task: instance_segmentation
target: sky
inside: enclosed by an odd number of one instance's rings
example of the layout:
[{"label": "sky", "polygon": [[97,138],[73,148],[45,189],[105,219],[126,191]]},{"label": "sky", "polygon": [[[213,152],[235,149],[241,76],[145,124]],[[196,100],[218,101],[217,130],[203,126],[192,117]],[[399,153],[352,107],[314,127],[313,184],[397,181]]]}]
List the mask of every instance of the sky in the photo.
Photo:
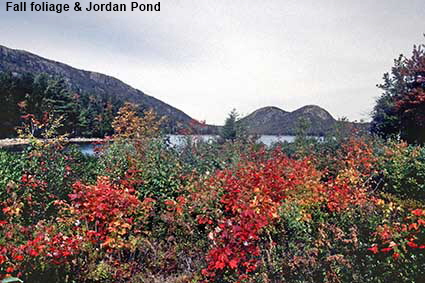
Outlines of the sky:
[{"label": "sky", "polygon": [[[425,43],[425,0],[419,0],[241,0],[161,0],[161,12],[69,12],[60,14],[49,12],[6,12],[6,0],[0,0],[0,44],[12,48],[25,50],[82,69],[99,72],[113,76],[183,111],[192,117],[213,124],[222,124],[228,113],[234,108],[243,116],[261,107],[276,106],[287,111],[293,111],[305,105],[316,104],[326,109],[336,118],[346,117],[352,120],[369,120],[376,99],[382,93],[375,85],[380,83],[384,73],[390,71],[394,60],[400,54],[410,55],[413,45]],[[49,3],[70,3],[72,8],[74,0],[50,0]],[[157,3],[153,0],[139,0],[140,3]],[[127,0],[114,0],[115,3],[131,3]],[[107,3],[107,0],[93,0],[94,3]],[[90,0],[82,0],[84,8]]]}]

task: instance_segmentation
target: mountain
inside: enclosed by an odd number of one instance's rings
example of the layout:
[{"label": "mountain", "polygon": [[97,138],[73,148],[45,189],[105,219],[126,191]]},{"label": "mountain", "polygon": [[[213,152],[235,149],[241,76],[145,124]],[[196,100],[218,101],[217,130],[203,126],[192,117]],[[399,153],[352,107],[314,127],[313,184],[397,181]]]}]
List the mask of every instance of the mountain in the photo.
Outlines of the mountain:
[{"label": "mountain", "polygon": [[285,111],[277,107],[269,106],[271,107],[267,107],[261,108],[255,111],[249,115],[241,119],[241,122],[248,128],[251,133],[258,134],[262,133],[264,128],[266,131],[270,131],[269,126],[264,127],[265,125],[278,124],[279,122],[288,112]]},{"label": "mountain", "polygon": [[309,127],[307,131],[308,135],[322,135],[333,128],[335,126],[336,120],[327,111],[320,107],[315,105],[308,105],[296,110],[292,112],[288,112],[276,107],[265,107],[257,110],[240,120],[240,121],[247,129],[249,133],[254,134],[279,135],[295,135],[300,125],[300,121],[304,120],[308,123]]},{"label": "mountain", "polygon": [[193,119],[183,112],[141,91],[136,89],[113,77],[94,72],[77,69],[65,64],[47,59],[41,57],[25,51],[12,49],[0,45],[0,72],[10,72],[20,74],[30,73],[35,74],[45,73],[52,76],[59,76],[65,79],[68,84],[74,91],[92,94],[106,98],[114,98],[114,100],[123,102],[127,101],[135,103],[139,105],[141,109],[148,109],[152,108],[159,116],[168,116],[168,127],[175,130],[180,125],[189,125]]},{"label": "mountain", "polygon": [[[178,132],[183,128],[196,130],[196,132],[206,134],[217,134],[222,127],[211,125],[201,125],[182,111],[141,91],[136,89],[113,77],[99,73],[77,69],[68,65],[41,57],[25,51],[12,49],[0,45],[0,73],[11,73],[15,76],[27,74],[46,74],[55,78],[59,77],[63,79],[70,89],[76,93],[84,93],[90,95],[87,103],[91,103],[91,95],[95,95],[97,99],[95,105],[102,113],[104,104],[113,103],[116,115],[116,107],[127,101],[140,105],[140,110],[152,109],[160,116],[166,116],[168,121],[166,125],[167,132],[172,133]],[[252,134],[285,135],[292,135],[296,133],[299,126],[300,120],[306,120],[310,126],[308,131],[309,135],[320,135],[325,133],[335,125],[335,120],[326,110],[310,104],[292,112],[285,111],[276,107],[265,107],[257,110],[239,121],[248,128],[248,132]],[[19,118],[19,113],[5,113],[11,109],[5,103],[0,118],[5,121],[0,121],[0,132],[7,136],[12,132]],[[79,116],[78,123],[90,129],[90,121],[97,119],[88,113],[84,113],[83,122]],[[93,111],[94,106],[86,105],[82,110],[89,112]],[[0,95],[11,95],[8,89],[2,94],[0,85]],[[20,96],[25,97],[25,92],[22,88]],[[16,108],[17,101],[9,102]],[[101,120],[105,122],[106,113]],[[2,128],[8,128],[8,132]],[[92,134],[89,130],[87,135]],[[10,117],[9,121],[5,120]],[[109,126],[101,126],[107,128]]]}]

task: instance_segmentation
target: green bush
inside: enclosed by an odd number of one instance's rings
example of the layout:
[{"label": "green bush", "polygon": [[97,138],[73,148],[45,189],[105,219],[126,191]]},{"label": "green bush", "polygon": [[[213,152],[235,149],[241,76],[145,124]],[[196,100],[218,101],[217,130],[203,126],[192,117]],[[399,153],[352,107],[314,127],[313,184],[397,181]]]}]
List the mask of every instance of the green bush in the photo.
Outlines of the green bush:
[{"label": "green bush", "polygon": [[[4,150],[0,150],[0,192],[3,193],[8,183],[12,181],[17,183],[21,177],[21,173],[23,165],[22,157],[20,153],[11,152]],[[2,197],[0,198],[3,200],[5,199]]]},{"label": "green bush", "polygon": [[425,201],[425,148],[416,146],[409,146],[405,144],[392,142],[387,145],[380,156],[378,163],[380,174],[381,172],[381,182],[383,191],[393,194],[402,199],[411,199]]}]

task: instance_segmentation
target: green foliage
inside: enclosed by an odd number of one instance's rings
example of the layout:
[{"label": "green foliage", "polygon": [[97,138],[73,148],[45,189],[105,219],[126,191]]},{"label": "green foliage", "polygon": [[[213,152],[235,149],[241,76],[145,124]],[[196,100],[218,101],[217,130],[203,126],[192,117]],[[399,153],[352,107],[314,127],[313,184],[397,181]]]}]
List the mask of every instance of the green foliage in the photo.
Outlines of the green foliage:
[{"label": "green foliage", "polygon": [[0,106],[0,138],[11,137],[15,136],[15,127],[20,126],[21,122],[21,116],[25,114],[33,114],[37,120],[41,120],[43,116],[47,113],[56,117],[64,117],[64,124],[60,130],[60,133],[68,133],[74,136],[79,136],[90,137],[97,136],[101,137],[112,134],[112,121],[120,104],[112,100],[84,93],[79,94],[72,90],[68,84],[64,79],[51,77],[44,74],[34,76],[30,74],[19,75],[15,75],[11,73],[0,73],[0,95],[2,102]]},{"label": "green foliage", "polygon": [[184,183],[182,178],[182,165],[177,152],[167,147],[162,140],[153,140],[148,143],[145,155],[138,168],[141,171],[140,176],[143,181],[141,185],[138,188],[139,193],[144,197],[152,197],[162,199],[177,197],[180,189]]},{"label": "green foliage", "polygon": [[229,114],[225,121],[225,123],[221,131],[220,135],[223,140],[228,141],[232,141],[236,140],[237,136],[237,126],[238,114],[234,108]]},{"label": "green foliage", "polygon": [[237,140],[248,143],[252,141],[256,137],[250,137],[248,134],[246,127],[241,119],[239,119],[239,115],[236,110],[237,109],[233,109],[229,114],[225,121],[224,125],[221,130],[219,134],[222,141],[229,141],[233,142]]},{"label": "green foliage", "polygon": [[222,146],[215,142],[206,142],[201,139],[193,139],[190,135],[181,140],[184,146],[174,149],[178,151],[179,157],[183,164],[183,172],[189,173],[195,171],[200,174],[204,174],[208,173],[213,172],[218,169],[222,169],[226,166],[226,162],[222,158],[222,154],[220,154]]},{"label": "green foliage", "polygon": [[14,135],[14,127],[17,126],[20,118],[20,113],[18,107],[18,103],[24,99],[27,93],[31,92],[32,86],[32,78],[26,75],[22,77],[18,78],[14,76],[10,73],[0,73],[0,98],[2,103],[0,103],[0,138],[8,137]]},{"label": "green foliage", "polygon": [[410,146],[393,142],[390,142],[384,149],[380,156],[378,165],[381,173],[382,173],[382,179],[381,181],[384,191],[395,195],[404,199],[414,199],[422,201],[425,201],[425,149],[422,147],[414,146]]},{"label": "green foliage", "polygon": [[377,86],[384,91],[382,95],[378,100],[372,115],[373,120],[371,124],[371,128],[372,132],[385,138],[396,137],[400,137],[410,143],[420,144],[425,142],[425,105],[424,101],[425,93],[425,45],[423,45],[413,47],[412,57],[408,58],[401,55],[398,59],[394,60],[394,65],[390,73],[385,73],[383,79],[385,81]]},{"label": "green foliage", "polygon": [[[264,242],[263,251],[266,261],[262,270],[272,282],[278,282],[283,277],[289,282],[333,282],[337,278],[343,282],[379,282],[372,279],[377,275],[368,271],[374,268],[369,264],[374,260],[362,251],[371,244],[370,235],[382,220],[382,216],[376,213],[376,208],[371,207],[367,208],[350,210],[342,214],[335,214],[324,211],[317,207],[305,207],[288,204],[281,207],[281,217],[278,223],[267,232],[269,240]],[[275,245],[270,245],[271,240]]]},{"label": "green foliage", "polygon": [[[20,180],[23,167],[23,161],[22,155],[18,152],[11,152],[4,150],[0,150],[0,191],[2,195],[6,187],[11,181],[16,183]],[[1,199],[5,199],[2,196]]]},{"label": "green foliage", "polygon": [[102,145],[101,153],[99,154],[99,158],[97,162],[99,171],[99,175],[109,176],[113,179],[123,178],[128,170],[130,169],[130,161],[127,157],[135,154],[135,147],[130,143],[118,141]]},{"label": "green foliage", "polygon": [[[395,138],[399,135],[400,123],[395,110],[394,100],[391,96],[387,94],[383,94],[376,102],[374,109],[373,116],[373,120],[371,124],[371,131],[376,134],[382,137],[387,138]],[[383,78],[388,80],[387,76]]]}]

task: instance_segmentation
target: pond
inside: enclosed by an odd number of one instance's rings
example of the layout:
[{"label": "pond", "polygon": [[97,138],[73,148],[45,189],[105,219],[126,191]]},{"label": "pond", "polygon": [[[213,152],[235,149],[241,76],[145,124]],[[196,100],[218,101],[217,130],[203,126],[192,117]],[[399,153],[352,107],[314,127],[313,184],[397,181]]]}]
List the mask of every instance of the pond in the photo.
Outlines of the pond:
[{"label": "pond", "polygon": [[[168,135],[169,142],[171,146],[177,146],[175,147],[183,146],[187,141],[188,137],[190,137],[193,141],[214,142],[219,138],[215,135],[194,135],[188,136],[182,135]],[[291,143],[295,140],[295,136],[283,136],[265,135],[261,135],[257,141],[258,143],[262,143],[269,147],[275,143],[280,142],[287,142]],[[78,145],[82,153],[88,155],[94,155],[94,145],[91,143],[79,143]]]},{"label": "pond", "polygon": [[[175,147],[183,146],[187,141],[188,137],[194,141],[213,142],[217,140],[219,136],[213,135],[193,135],[189,136],[181,135],[168,135],[169,142],[171,146],[177,146]],[[295,136],[281,135],[283,136],[267,135],[263,135],[258,138],[257,142],[262,143],[269,147],[275,143],[280,142],[287,142],[291,143],[295,140]],[[86,155],[94,155],[94,149],[95,145],[90,142],[86,142],[78,143],[72,143],[77,145],[82,153]],[[25,145],[15,145],[13,146],[4,147],[4,149],[15,152],[21,152],[25,147]]]},{"label": "pond", "polygon": [[[266,145],[266,146],[270,146],[275,143],[280,142],[292,142],[295,140],[295,136],[284,135],[280,136],[272,135],[261,135],[257,141],[258,143],[262,143]],[[185,143],[188,136],[180,135],[168,135],[169,140],[172,146],[180,146],[184,144]],[[194,135],[190,136],[192,140],[201,140],[205,142],[212,142],[217,140],[219,136],[213,135]]]}]

